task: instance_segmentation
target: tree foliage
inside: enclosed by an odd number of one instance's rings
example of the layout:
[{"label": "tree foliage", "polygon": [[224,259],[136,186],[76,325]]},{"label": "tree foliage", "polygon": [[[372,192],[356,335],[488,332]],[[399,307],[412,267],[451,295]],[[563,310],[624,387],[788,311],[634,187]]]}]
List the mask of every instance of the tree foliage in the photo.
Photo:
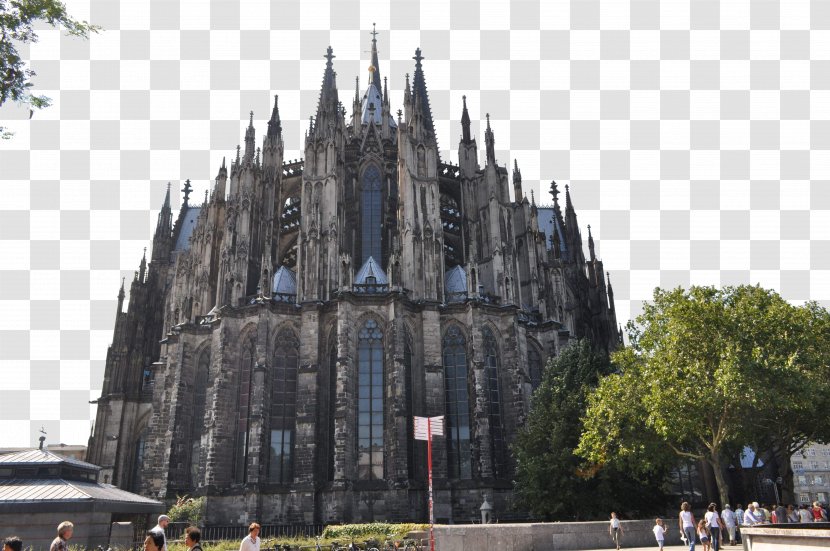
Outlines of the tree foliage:
[{"label": "tree foliage", "polygon": [[667,465],[657,460],[642,464],[586,465],[583,459],[573,453],[579,441],[587,397],[600,381],[614,370],[606,355],[594,352],[588,340],[581,340],[565,348],[560,355],[549,360],[541,385],[533,395],[533,406],[524,427],[518,436],[513,450],[518,462],[516,486],[520,502],[538,516],[554,520],[584,520],[605,517],[610,510],[625,511],[636,515],[659,510],[663,503],[660,498]]},{"label": "tree foliage", "polygon": [[[0,0],[0,106],[9,101],[29,106],[32,109],[40,109],[49,106],[51,101],[48,97],[31,93],[33,85],[31,78],[36,74],[21,57],[18,51],[19,45],[37,42],[38,38],[35,28],[37,22],[42,21],[54,27],[62,27],[68,35],[86,38],[100,30],[99,26],[73,19],[67,12],[66,6],[58,0]],[[10,133],[0,126],[0,135],[5,138],[11,137]]]},{"label": "tree foliage", "polygon": [[628,461],[661,444],[679,456],[704,460],[713,467],[722,505],[728,501],[730,491],[723,473],[730,457],[735,457],[743,447],[774,438],[783,440],[781,456],[788,464],[793,451],[809,440],[825,441],[829,437],[827,423],[814,423],[816,411],[826,411],[830,394],[828,312],[814,303],[794,307],[773,291],[754,286],[724,287],[696,287],[666,291],[655,289],[653,302],[645,304],[643,313],[628,325],[631,347],[615,353],[613,359],[620,368],[620,374],[604,379],[590,398],[578,453],[596,463]]}]

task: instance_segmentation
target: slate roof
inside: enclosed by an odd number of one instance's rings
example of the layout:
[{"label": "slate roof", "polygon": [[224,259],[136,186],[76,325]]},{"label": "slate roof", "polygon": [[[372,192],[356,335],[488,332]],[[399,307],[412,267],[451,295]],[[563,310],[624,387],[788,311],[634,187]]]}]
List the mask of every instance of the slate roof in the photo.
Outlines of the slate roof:
[{"label": "slate roof", "polygon": [[27,510],[33,506],[40,510],[56,506],[66,508],[72,504],[83,507],[85,505],[99,511],[108,510],[115,512],[145,512],[149,513],[161,511],[165,508],[162,503],[139,495],[128,492],[111,485],[92,482],[72,481],[61,479],[12,479],[10,480],[0,480],[0,510]]},{"label": "slate roof", "polygon": [[296,294],[297,290],[296,276],[292,270],[282,265],[276,272],[273,279],[272,288],[272,293],[288,294],[289,295]]},{"label": "slate roof", "polygon": [[175,246],[173,251],[178,251],[189,250],[190,246],[190,242],[189,241],[195,227],[201,208],[199,207],[191,207],[189,206],[182,221],[181,226]]},{"label": "slate roof", "polygon": [[375,277],[375,284],[380,285],[384,285],[388,284],[388,279],[385,273],[372,257],[370,256],[358,272],[355,279],[355,284],[367,284],[367,278],[371,277]]},{"label": "slate roof", "polygon": [[463,293],[467,291],[467,279],[465,270],[459,265],[456,266],[445,273],[445,288],[447,293]]},{"label": "slate roof", "polygon": [[43,449],[35,449],[9,453],[0,455],[0,467],[6,467],[33,464],[38,466],[45,465],[67,465],[95,471],[99,471],[101,467],[71,457],[59,455]]}]

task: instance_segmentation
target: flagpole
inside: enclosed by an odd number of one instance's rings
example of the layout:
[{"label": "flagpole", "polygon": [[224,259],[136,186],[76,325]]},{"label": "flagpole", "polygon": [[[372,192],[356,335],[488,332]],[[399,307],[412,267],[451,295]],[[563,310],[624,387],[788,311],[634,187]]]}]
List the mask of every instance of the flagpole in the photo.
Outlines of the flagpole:
[{"label": "flagpole", "polygon": [[434,518],[433,495],[432,459],[432,441],[431,418],[427,418],[427,431],[428,453],[428,481],[429,503],[430,529],[430,551],[435,551],[434,530]]}]

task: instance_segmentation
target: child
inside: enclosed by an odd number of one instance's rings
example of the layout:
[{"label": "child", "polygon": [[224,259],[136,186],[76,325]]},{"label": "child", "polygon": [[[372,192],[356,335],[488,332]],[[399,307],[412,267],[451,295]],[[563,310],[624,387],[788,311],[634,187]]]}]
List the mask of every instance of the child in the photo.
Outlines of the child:
[{"label": "child", "polygon": [[697,529],[698,536],[703,546],[703,551],[709,551],[710,533],[705,521],[706,520],[701,519],[698,524]]},{"label": "child", "polygon": [[658,546],[660,551],[663,551],[664,543],[664,536],[667,530],[663,523],[663,521],[660,517],[655,520],[655,525],[653,529]]}]

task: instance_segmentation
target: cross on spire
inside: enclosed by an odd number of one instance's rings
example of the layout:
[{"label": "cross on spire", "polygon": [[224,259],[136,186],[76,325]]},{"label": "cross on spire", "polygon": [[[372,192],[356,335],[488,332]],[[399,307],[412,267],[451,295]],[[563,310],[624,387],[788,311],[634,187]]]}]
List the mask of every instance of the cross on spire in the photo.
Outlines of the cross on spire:
[{"label": "cross on spire", "polygon": [[373,43],[374,41],[375,43],[377,34],[379,34],[375,29],[375,25],[377,24],[373,22],[373,32],[372,30],[370,34],[372,34],[373,38]]},{"label": "cross on spire", "polygon": [[192,190],[191,182],[188,178],[185,182],[184,186],[182,189],[182,191],[184,195],[184,204],[188,204],[189,196]]},{"label": "cross on spire", "polygon": [[424,58],[421,54],[421,49],[418,47],[415,52],[416,55],[412,58],[416,61],[416,67],[420,68],[421,62]]},{"label": "cross on spire", "polygon": [[337,56],[333,55],[333,50],[331,46],[328,46],[326,55],[324,56],[327,60],[327,66],[331,67],[332,63],[332,59]]}]

